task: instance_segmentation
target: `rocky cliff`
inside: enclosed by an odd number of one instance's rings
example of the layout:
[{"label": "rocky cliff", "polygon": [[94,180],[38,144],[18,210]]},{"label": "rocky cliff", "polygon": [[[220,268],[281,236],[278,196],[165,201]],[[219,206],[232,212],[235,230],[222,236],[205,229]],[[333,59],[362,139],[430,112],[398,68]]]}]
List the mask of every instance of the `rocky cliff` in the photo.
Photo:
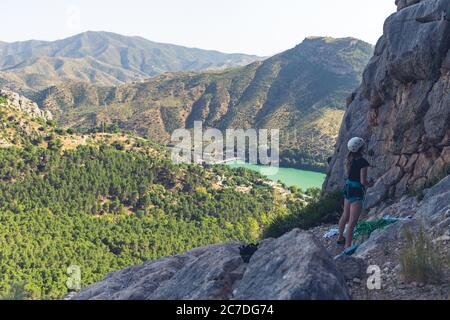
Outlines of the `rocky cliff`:
[{"label": "rocky cliff", "polygon": [[48,110],[44,110],[40,109],[36,103],[17,93],[6,89],[0,89],[0,95],[4,100],[4,107],[11,108],[24,113],[28,115],[33,118],[40,118],[46,120],[52,120],[54,115]]},{"label": "rocky cliff", "polygon": [[52,120],[53,117],[50,111],[40,109],[37,104],[26,98],[14,92],[4,89],[0,89],[0,148],[5,147],[18,146],[32,142],[36,143],[44,139],[46,133],[44,129],[47,125],[48,120]]},{"label": "rocky cliff", "polygon": [[347,153],[346,143],[352,136],[360,136],[368,140],[369,158],[373,167],[370,172],[371,176],[377,180],[375,186],[368,190],[366,206],[370,208],[380,204],[388,198],[397,198],[407,193],[419,190],[447,171],[450,161],[450,0],[397,0],[398,10],[385,21],[384,33],[376,45],[375,53],[364,72],[362,85],[351,95],[338,140],[335,153],[331,160],[327,179],[324,185],[325,191],[330,191],[341,187],[344,179],[343,161]]}]

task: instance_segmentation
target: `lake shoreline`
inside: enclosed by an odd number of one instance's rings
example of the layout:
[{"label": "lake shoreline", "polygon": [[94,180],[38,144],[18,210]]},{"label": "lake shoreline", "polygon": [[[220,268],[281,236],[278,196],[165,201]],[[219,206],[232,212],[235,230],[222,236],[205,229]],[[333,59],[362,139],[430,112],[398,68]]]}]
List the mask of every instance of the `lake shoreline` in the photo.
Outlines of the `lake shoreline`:
[{"label": "lake shoreline", "polygon": [[278,167],[276,173],[272,175],[264,174],[264,170],[271,169],[271,167],[269,166],[251,164],[241,161],[230,161],[223,164],[231,168],[243,168],[258,172],[260,173],[270,180],[275,181],[279,181],[283,183],[289,187],[294,186],[301,188],[302,190],[306,190],[310,188],[321,188],[325,180],[326,174],[313,171],[293,168],[283,167]]}]

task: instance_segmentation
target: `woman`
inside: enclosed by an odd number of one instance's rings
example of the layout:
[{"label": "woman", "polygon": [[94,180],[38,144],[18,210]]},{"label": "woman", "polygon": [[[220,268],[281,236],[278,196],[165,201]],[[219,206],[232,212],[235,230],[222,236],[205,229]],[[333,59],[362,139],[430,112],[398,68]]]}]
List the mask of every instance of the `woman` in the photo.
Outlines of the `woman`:
[{"label": "woman", "polygon": [[[354,137],[348,143],[349,152],[345,161],[345,171],[347,177],[344,190],[344,195],[345,199],[344,204],[344,212],[339,223],[339,235],[338,244],[340,245],[345,244],[345,249],[349,249],[352,245],[353,231],[359,219],[362,209],[362,205],[364,198],[365,188],[373,186],[373,183],[368,181],[367,177],[369,164],[363,156],[364,155],[366,143],[362,138]],[[347,224],[346,234],[344,238],[344,231]]]}]

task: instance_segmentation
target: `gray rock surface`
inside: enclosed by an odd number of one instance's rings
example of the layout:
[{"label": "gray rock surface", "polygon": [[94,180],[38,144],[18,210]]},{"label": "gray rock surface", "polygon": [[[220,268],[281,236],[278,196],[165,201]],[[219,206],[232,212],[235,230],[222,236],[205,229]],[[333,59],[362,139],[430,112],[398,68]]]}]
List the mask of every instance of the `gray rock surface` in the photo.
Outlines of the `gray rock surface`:
[{"label": "gray rock surface", "polygon": [[355,93],[346,113],[324,187],[327,192],[342,188],[344,180],[344,160],[348,151],[346,145],[348,140],[355,135],[367,139],[370,152],[368,159],[373,166],[369,173],[376,181],[375,187],[369,189],[366,199],[367,208],[376,207],[389,198],[400,198],[409,192],[420,189],[441,173],[450,162],[449,150],[450,142],[450,70],[449,66],[450,46],[450,0],[396,0],[399,11],[390,16],[385,22],[383,35],[377,44],[374,55],[364,72],[362,85]]},{"label": "gray rock surface", "polygon": [[227,244],[200,249],[200,254],[196,255],[195,259],[187,264],[174,275],[170,280],[161,286],[152,294],[147,296],[146,299],[157,300],[183,300],[190,299],[199,300],[212,299],[217,300],[230,299],[232,292],[234,283],[241,278],[245,269],[244,263],[239,252],[239,247],[243,244]]},{"label": "gray rock surface", "polygon": [[77,294],[68,298],[79,300],[172,300],[210,299],[217,300],[240,299],[244,300],[271,299],[350,299],[343,275],[337,269],[332,259],[311,234],[296,229],[278,239],[269,239],[262,242],[248,264],[245,264],[240,255],[240,243],[232,243],[221,245],[214,245],[192,250],[184,254],[160,259],[112,273],[100,282],[84,288]]},{"label": "gray rock surface", "polygon": [[374,214],[374,218],[380,218],[387,215],[394,217],[404,218],[410,216],[414,219],[407,221],[401,221],[391,225],[383,229],[374,231],[368,240],[361,245],[356,252],[355,257],[366,259],[375,253],[385,249],[389,251],[390,247],[396,247],[404,238],[406,229],[416,233],[422,228],[425,230],[428,236],[439,237],[450,232],[450,175],[431,188],[424,190],[424,197],[419,203],[415,197],[405,197],[391,205],[384,208],[377,214]]},{"label": "gray rock surface", "polygon": [[360,258],[366,260],[372,255],[381,251],[390,251],[398,246],[399,242],[405,238],[405,230],[418,231],[420,227],[420,222],[416,220],[411,221],[404,221],[398,222],[387,227],[383,229],[379,229],[374,231],[369,238],[369,239],[359,246],[354,256],[357,258]]},{"label": "gray rock surface", "polygon": [[332,259],[312,235],[297,229],[275,240],[270,240],[262,243],[259,249],[253,256],[241,281],[235,290],[234,299],[279,300],[299,300],[312,299],[316,300],[349,299],[344,278],[338,271]]},{"label": "gray rock surface", "polygon": [[419,3],[422,0],[396,0],[395,3],[397,5],[397,9],[400,10],[401,10],[412,5]]},{"label": "gray rock surface", "polygon": [[337,259],[335,261],[337,267],[347,281],[355,279],[355,278],[362,279],[366,276],[367,266],[368,268],[366,261],[360,258],[355,257],[351,256],[342,255]]},{"label": "gray rock surface", "polygon": [[235,243],[216,245],[195,249],[180,255],[147,262],[139,266],[135,266],[109,274],[103,281],[85,288],[72,299],[77,300],[159,300],[178,299],[182,300],[199,299],[226,299],[230,297],[232,283],[240,277],[234,273],[243,263],[239,253],[239,247],[243,244]]},{"label": "gray rock surface", "polygon": [[424,191],[424,197],[417,210],[420,216],[436,234],[444,234],[450,231],[450,175],[431,188]]}]

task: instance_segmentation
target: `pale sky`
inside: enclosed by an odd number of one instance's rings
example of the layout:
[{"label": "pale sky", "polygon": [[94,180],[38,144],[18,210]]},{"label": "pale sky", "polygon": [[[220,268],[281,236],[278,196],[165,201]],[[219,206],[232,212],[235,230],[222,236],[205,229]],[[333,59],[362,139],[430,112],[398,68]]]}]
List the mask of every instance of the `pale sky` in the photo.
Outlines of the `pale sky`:
[{"label": "pale sky", "polygon": [[108,31],[128,35],[141,36],[153,41],[221,51],[229,53],[244,53],[268,56],[292,48],[308,36],[355,37],[374,44],[381,35],[384,20],[396,10],[393,0],[0,0],[0,41],[11,42],[33,39],[44,40],[54,40],[64,38],[85,31]]}]

